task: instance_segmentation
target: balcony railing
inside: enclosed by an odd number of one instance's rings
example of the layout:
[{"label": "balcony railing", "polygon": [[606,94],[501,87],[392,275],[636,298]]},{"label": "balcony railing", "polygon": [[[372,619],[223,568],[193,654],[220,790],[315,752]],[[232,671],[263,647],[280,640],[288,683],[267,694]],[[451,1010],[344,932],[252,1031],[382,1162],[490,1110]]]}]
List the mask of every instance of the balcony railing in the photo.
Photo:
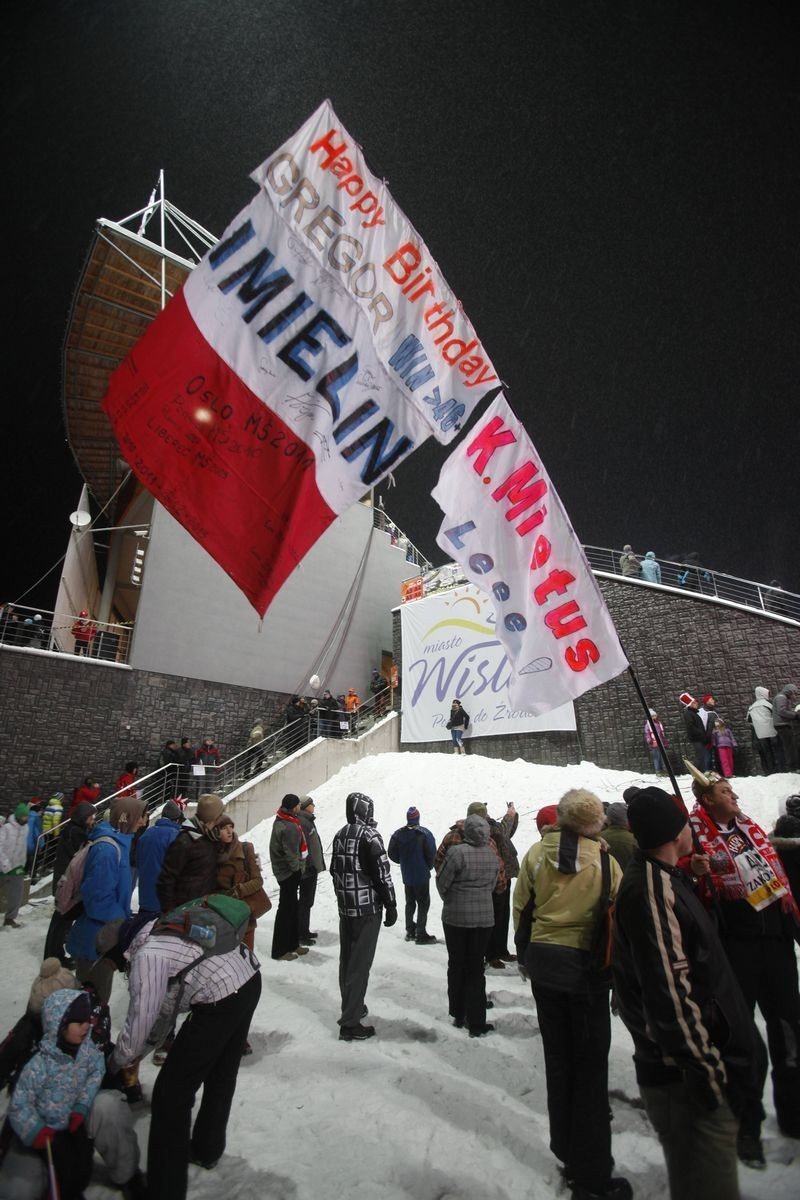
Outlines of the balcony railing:
[{"label": "balcony railing", "polygon": [[406,561],[424,571],[430,569],[431,565],[425,556],[398,527],[389,517],[382,505],[379,503],[373,507],[373,524],[374,528],[387,534],[392,544],[405,551]]},{"label": "balcony railing", "polygon": [[[661,572],[661,585],[677,588],[690,592],[728,601],[800,622],[800,596],[784,589],[722,573],[694,563],[688,565],[659,557],[658,562]],[[622,550],[589,546],[583,547],[593,571],[625,577],[620,564]],[[637,578],[644,583],[648,582],[639,575],[626,578]],[[642,561],[644,555],[636,555]]]},{"label": "balcony railing", "polygon": [[[794,621],[800,622],[800,595],[781,588],[736,577],[695,564],[680,563],[665,559],[657,559],[661,573],[661,586],[677,588],[688,593],[713,597]],[[660,586],[651,584],[640,575],[634,576],[624,574],[620,565],[621,549],[583,546],[590,567],[596,574],[616,576],[627,579],[637,579],[643,586]],[[426,595],[436,591],[445,590],[466,582],[463,572],[458,564],[450,563],[438,568],[432,568],[422,574],[422,585],[417,594]]]},{"label": "balcony railing", "polygon": [[[148,813],[163,806],[170,798],[180,797],[193,804],[202,793],[213,792],[223,797],[319,737],[354,738],[361,736],[391,709],[394,693],[388,686],[352,713],[337,709],[320,711],[318,707],[218,765],[167,764],[136,780],[132,786],[115,792],[96,802],[95,809],[101,817],[116,796],[135,794],[142,800]],[[33,882],[52,873],[58,841],[66,820],[38,838],[31,873]]]},{"label": "balcony railing", "polygon": [[5,604],[0,611],[0,645],[78,655],[102,661],[124,663],[128,661],[132,630],[130,625],[102,622],[72,614],[35,609],[25,606]]}]

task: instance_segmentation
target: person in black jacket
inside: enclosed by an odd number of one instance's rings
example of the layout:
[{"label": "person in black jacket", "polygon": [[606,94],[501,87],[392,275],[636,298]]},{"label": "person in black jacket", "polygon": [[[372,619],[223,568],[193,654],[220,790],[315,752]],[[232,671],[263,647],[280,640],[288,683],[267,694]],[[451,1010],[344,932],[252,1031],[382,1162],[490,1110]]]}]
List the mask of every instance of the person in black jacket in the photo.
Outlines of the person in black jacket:
[{"label": "person in black jacket", "polygon": [[459,700],[454,698],[451,707],[450,716],[446,726],[451,733],[454,753],[463,755],[465,751],[462,740],[465,732],[469,726],[470,722],[469,714],[463,708]]},{"label": "person in black jacket", "polygon": [[[57,846],[53,870],[52,891],[55,896],[58,883],[74,855],[87,843],[88,836],[96,821],[97,814],[93,805],[83,800],[76,806],[57,839]],[[73,913],[63,914],[54,909],[46,937],[44,952],[44,959],[57,957],[64,966],[70,962],[64,947],[67,936],[80,910],[77,905]]]},{"label": "person in black jacket", "polygon": [[712,921],[677,862],[692,851],[692,834],[686,815],[668,793],[651,786],[641,790],[628,806],[629,823],[639,846],[625,872],[616,900],[613,967],[615,995],[621,1016],[633,1039],[636,1074],[645,1109],[663,1145],[672,1200],[740,1200],[737,1173],[737,1115],[760,1094],[756,1076],[757,1038],[754,1022]]},{"label": "person in black jacket", "polygon": [[181,739],[179,751],[178,751],[181,767],[179,775],[179,787],[182,794],[188,799],[192,798],[193,793],[196,798],[199,784],[194,781],[193,769],[196,759],[196,749],[188,736]]},{"label": "person in black jacket", "polygon": [[684,693],[680,700],[685,705],[683,715],[687,738],[692,746],[693,761],[699,770],[704,770],[706,762],[706,748],[709,738],[705,725],[699,713],[699,702],[688,694]]},{"label": "person in black jacket", "polygon": [[210,793],[200,796],[194,816],[184,821],[179,834],[167,851],[156,885],[156,892],[162,913],[167,913],[185,902],[215,892],[216,888],[219,841],[216,825],[224,810],[223,802],[218,795]]}]

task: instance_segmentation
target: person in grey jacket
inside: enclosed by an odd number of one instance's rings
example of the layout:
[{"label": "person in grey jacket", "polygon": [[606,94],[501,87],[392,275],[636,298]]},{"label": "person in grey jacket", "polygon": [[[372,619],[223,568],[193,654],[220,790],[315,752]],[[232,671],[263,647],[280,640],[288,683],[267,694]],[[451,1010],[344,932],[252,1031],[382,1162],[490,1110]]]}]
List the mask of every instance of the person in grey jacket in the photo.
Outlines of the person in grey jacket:
[{"label": "person in grey jacket", "polygon": [[647,552],[640,568],[642,578],[649,582],[661,584],[661,569],[653,550]]},{"label": "person in grey jacket", "polygon": [[492,896],[499,870],[497,856],[489,844],[489,825],[485,819],[477,815],[469,815],[464,823],[464,841],[449,848],[436,879],[437,888],[443,900],[442,921],[448,952],[448,993],[449,1011],[457,1028],[467,1025],[471,1037],[481,1036],[493,1030],[494,1026],[486,1023],[486,1001],[484,975],[484,956],[495,920]]},{"label": "person in grey jacket", "polygon": [[620,570],[623,576],[636,577],[640,576],[640,561],[637,555],[634,553],[630,544],[626,544],[623,548],[623,552],[620,556],[619,561]]},{"label": "person in grey jacket", "polygon": [[308,948],[299,944],[299,890],[302,876],[308,857],[308,845],[302,825],[297,815],[301,799],[296,794],[286,794],[277,813],[271,834],[269,851],[272,871],[280,887],[280,897],[274,925],[271,957],[277,960],[290,961],[308,953]]},{"label": "person in grey jacket", "polygon": [[773,721],[783,751],[784,769],[788,771],[796,770],[798,766],[798,729],[800,725],[800,718],[795,710],[800,698],[796,684],[788,683],[776,695],[773,702]]},{"label": "person in grey jacket", "polygon": [[310,915],[315,899],[318,875],[326,870],[322,843],[316,828],[315,803],[311,796],[306,796],[301,800],[300,807],[296,814],[305,835],[308,848],[308,856],[305,869],[301,878],[299,890],[299,940],[301,945],[310,946],[317,940],[317,934],[310,931]]},{"label": "person in grey jacket", "polygon": [[755,687],[754,691],[756,699],[747,710],[746,719],[751,725],[757,751],[766,776],[780,769],[782,762],[782,753],[773,718],[773,707],[769,700],[769,690],[764,687]]}]

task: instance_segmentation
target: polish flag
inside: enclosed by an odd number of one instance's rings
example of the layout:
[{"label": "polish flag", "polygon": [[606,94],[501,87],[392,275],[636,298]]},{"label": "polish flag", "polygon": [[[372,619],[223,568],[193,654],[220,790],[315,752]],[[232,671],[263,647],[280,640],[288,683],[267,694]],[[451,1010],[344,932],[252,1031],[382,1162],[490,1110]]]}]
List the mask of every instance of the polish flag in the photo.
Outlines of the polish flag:
[{"label": "polish flag", "polygon": [[262,616],[285,580],[332,521],[398,465],[430,434],[422,415],[393,384],[375,353],[366,318],[338,283],[309,258],[263,192],[258,194],[208,253],[112,377],[104,403],[123,454],[136,476],[223,568]]}]

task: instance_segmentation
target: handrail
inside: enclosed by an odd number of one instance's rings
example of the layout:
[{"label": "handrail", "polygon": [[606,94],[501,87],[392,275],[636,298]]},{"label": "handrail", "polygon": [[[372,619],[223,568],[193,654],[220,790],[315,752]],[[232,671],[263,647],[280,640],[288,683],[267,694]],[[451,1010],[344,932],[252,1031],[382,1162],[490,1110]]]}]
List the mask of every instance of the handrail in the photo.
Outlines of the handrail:
[{"label": "handrail", "polygon": [[[144,802],[148,814],[179,795],[193,803],[202,792],[213,792],[223,797],[257,775],[267,770],[281,759],[299,750],[318,737],[354,738],[359,736],[386,714],[392,703],[393,691],[388,685],[352,714],[337,710],[315,711],[282,727],[218,765],[205,765],[202,774],[194,774],[193,764],[166,764],[135,780],[133,785],[118,790],[93,804],[99,816],[116,797],[136,793]],[[52,871],[60,833],[68,822],[68,818],[38,837],[31,872],[32,880],[40,879]]]}]

